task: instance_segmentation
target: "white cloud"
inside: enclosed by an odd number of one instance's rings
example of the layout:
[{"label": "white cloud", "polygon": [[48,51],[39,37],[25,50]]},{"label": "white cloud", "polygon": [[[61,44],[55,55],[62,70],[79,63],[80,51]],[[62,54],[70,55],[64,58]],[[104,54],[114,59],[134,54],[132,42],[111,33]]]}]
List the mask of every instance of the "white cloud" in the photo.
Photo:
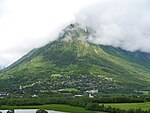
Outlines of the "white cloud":
[{"label": "white cloud", "polygon": [[96,1],[96,0],[93,1],[89,0],[4,0],[2,1],[0,0],[0,3],[4,3],[0,6],[0,60],[0,65],[8,65],[10,64],[34,48],[39,47],[47,43],[56,39],[59,31],[65,26],[70,23],[74,21],[74,12],[77,12],[80,8],[88,5]]},{"label": "white cloud", "polygon": [[117,47],[121,47],[128,50],[132,51],[139,50],[147,52],[150,52],[150,5],[150,1],[148,0],[101,0],[101,2],[94,5],[92,5],[84,9],[78,13],[76,14],[77,20],[78,22],[82,24],[83,23],[87,26],[89,26],[93,28],[96,32],[97,37],[94,42],[100,44],[112,45]]},{"label": "white cloud", "polygon": [[12,63],[19,58],[34,48],[39,47],[47,43],[56,39],[59,32],[67,25],[72,22],[76,21],[87,26],[89,26],[95,30],[97,34],[97,39],[96,37],[95,43],[111,45],[124,48],[132,51],[136,50],[140,50],[150,52],[150,1],[148,0],[0,0],[0,65],[8,65]]}]

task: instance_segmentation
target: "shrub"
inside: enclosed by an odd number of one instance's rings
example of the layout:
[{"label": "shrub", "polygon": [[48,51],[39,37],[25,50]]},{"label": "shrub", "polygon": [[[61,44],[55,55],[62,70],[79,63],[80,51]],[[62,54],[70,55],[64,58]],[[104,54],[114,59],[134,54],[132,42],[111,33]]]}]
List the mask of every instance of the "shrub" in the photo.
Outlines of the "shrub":
[{"label": "shrub", "polygon": [[40,109],[35,112],[37,113],[49,113],[47,111]]},{"label": "shrub", "polygon": [[104,106],[102,105],[101,107],[99,104],[95,103],[88,103],[85,107],[85,109],[95,111],[103,111],[104,110]]},{"label": "shrub", "polygon": [[8,110],[7,113],[14,113],[14,110]]}]

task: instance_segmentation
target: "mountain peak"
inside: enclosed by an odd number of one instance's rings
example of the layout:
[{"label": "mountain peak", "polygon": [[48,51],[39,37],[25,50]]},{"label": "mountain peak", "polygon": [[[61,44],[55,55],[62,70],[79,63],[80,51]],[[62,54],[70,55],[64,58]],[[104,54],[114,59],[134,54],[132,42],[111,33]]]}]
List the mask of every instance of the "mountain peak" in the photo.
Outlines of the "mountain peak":
[{"label": "mountain peak", "polygon": [[71,24],[64,29],[59,35],[59,40],[63,40],[67,41],[66,40],[75,39],[82,40],[80,39],[84,40],[82,39],[87,40],[88,40],[88,39],[90,35],[90,34],[87,28],[85,27],[80,26],[78,23],[74,23],[76,24]]}]

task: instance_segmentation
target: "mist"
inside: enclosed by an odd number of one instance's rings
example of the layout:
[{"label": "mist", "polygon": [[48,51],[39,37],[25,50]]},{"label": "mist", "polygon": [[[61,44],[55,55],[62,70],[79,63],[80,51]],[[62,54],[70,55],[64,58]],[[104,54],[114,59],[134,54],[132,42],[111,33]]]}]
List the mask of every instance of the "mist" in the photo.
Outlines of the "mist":
[{"label": "mist", "polygon": [[137,51],[137,50],[146,52],[150,52],[150,1],[148,0],[100,0],[100,2],[82,9],[80,12],[76,13],[76,21],[84,26],[86,26],[90,27],[94,30],[96,31],[95,37],[92,41],[93,43],[107,45],[111,45],[116,47],[120,47],[127,50],[132,51]]},{"label": "mist", "polygon": [[3,66],[7,66],[11,64],[26,54],[34,48],[37,48],[42,46],[57,39],[60,32],[64,28],[75,20],[74,13],[79,11],[80,9],[81,8],[95,2],[96,0],[43,0],[0,0],[0,65]]},{"label": "mist", "polygon": [[141,50],[139,51],[150,52],[150,1],[148,0],[62,0],[26,0],[0,0],[0,66],[7,66],[11,64],[20,58],[34,48],[37,48],[42,46],[57,39],[59,34],[65,27],[71,23],[78,23],[86,27],[92,28],[96,33],[94,34],[95,36],[91,41],[96,44],[111,45],[115,47],[120,47],[127,50],[132,51]]}]

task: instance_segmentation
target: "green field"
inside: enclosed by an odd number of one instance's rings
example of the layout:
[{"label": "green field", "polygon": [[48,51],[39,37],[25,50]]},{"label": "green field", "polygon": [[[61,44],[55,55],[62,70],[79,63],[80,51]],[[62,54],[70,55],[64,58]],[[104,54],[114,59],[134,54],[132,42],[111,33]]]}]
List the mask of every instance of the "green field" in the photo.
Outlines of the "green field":
[{"label": "green field", "polygon": [[111,104],[113,103],[109,104],[105,104],[105,106],[109,106],[122,109],[136,109],[141,108],[143,110],[149,110],[150,108],[150,102],[145,102],[147,103],[115,103]]},{"label": "green field", "polygon": [[0,109],[44,109],[51,110],[60,111],[72,113],[105,113],[105,112],[91,111],[83,109],[85,108],[71,106],[67,105],[53,104],[49,105],[45,105],[35,106],[1,106]]}]

